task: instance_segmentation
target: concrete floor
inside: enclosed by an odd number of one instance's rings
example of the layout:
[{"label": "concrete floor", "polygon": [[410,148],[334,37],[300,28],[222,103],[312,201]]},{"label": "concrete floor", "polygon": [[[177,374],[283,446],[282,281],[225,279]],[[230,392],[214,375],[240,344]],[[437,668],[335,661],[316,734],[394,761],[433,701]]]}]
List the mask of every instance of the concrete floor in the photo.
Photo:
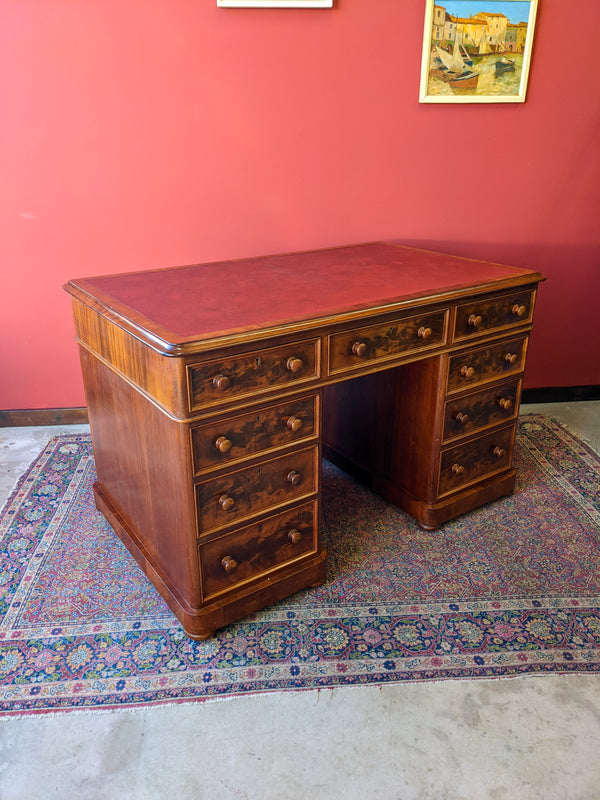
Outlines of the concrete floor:
[{"label": "concrete floor", "polygon": [[[71,714],[0,720],[0,800],[156,800],[164,798],[183,800],[394,800],[600,800],[600,676],[548,675],[489,681],[457,681],[274,694],[144,710]],[[16,480],[48,439],[62,431],[88,430],[85,426],[0,429],[0,504],[5,499]],[[559,419],[600,453],[600,402],[523,406],[522,413],[539,412]]]}]

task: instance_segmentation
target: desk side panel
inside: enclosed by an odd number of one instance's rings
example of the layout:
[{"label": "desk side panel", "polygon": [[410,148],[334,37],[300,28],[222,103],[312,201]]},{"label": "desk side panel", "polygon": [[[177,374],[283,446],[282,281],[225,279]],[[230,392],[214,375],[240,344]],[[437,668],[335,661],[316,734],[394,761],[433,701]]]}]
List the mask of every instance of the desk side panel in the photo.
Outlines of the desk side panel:
[{"label": "desk side panel", "polygon": [[192,610],[200,605],[200,596],[196,517],[193,487],[191,476],[188,426],[172,420],[128,383],[84,347],[80,351],[100,494],[112,511],[112,516],[122,520],[134,546],[129,548],[148,575],[156,574],[184,609]]}]

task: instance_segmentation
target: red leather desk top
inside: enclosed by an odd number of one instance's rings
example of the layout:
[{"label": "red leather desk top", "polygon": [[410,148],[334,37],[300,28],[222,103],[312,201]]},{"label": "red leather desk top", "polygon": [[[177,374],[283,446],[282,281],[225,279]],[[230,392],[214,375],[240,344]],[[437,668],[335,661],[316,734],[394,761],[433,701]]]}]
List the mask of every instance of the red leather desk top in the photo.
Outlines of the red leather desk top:
[{"label": "red leather desk top", "polygon": [[172,345],[225,337],[246,331],[267,330],[308,320],[328,319],[335,315],[369,309],[381,312],[418,298],[434,301],[447,295],[492,290],[505,281],[524,283],[541,280],[543,276],[528,270],[383,243],[372,243],[345,247],[165,269],[96,277],[70,281],[64,288],[84,303],[107,309],[114,320],[133,323],[125,326],[148,332],[154,342],[157,338]]}]

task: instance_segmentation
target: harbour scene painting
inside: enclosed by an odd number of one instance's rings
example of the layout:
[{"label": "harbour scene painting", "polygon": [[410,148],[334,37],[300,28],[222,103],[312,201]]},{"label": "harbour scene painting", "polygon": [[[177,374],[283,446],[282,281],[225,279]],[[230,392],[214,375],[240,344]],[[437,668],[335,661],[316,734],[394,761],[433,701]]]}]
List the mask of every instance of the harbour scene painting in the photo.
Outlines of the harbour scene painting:
[{"label": "harbour scene painting", "polygon": [[530,62],[537,0],[427,0],[420,94],[420,102],[524,102]]}]

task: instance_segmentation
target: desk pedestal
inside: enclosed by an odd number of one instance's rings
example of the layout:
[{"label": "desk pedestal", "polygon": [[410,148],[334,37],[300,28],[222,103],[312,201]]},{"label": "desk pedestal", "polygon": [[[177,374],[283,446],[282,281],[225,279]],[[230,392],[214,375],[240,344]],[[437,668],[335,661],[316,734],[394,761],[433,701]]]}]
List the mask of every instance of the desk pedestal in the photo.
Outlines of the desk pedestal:
[{"label": "desk pedestal", "polygon": [[[414,516],[422,528],[432,530],[455,517],[512,492],[515,484],[515,471],[511,465],[515,429],[521,390],[521,376],[505,369],[468,386],[449,387],[450,355],[443,355],[326,388],[324,392],[324,456],[365,483],[374,491]],[[460,353],[466,375],[479,355],[479,348]]]}]

